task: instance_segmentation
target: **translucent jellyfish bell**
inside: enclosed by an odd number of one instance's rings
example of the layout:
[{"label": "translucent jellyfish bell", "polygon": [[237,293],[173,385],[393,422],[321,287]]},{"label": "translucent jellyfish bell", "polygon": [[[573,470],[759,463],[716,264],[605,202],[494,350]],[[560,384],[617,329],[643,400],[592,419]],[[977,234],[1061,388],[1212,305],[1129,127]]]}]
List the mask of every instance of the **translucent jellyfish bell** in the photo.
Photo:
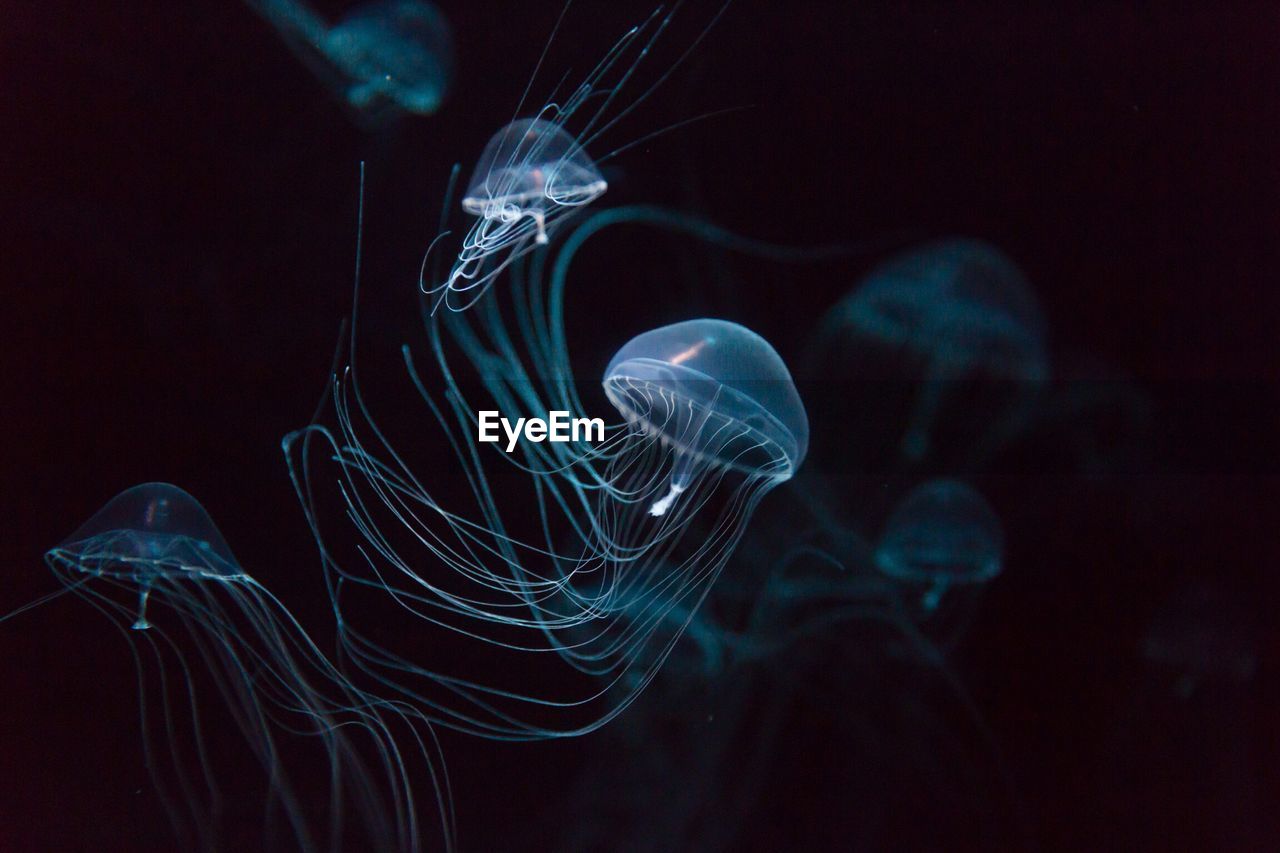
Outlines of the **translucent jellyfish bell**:
[{"label": "translucent jellyfish bell", "polygon": [[[405,764],[419,761],[435,781],[429,722],[413,710],[400,707],[382,715],[389,703],[352,683],[323,653],[282,602],[241,568],[208,513],[191,494],[172,484],[153,482],[132,487],[113,498],[61,544],[46,553],[47,564],[64,588],[57,595],[74,592],[110,617],[134,618],[131,638],[144,702],[154,681],[159,690],[155,711],[143,714],[143,736],[153,784],[180,839],[174,849],[217,849],[221,808],[215,782],[221,757],[204,742],[203,727],[211,718],[234,724],[265,771],[261,793],[268,804],[264,838],[290,831],[298,849],[419,850],[420,830],[412,805],[414,796]],[[292,777],[310,771],[333,782],[322,802],[334,812],[325,821],[331,843],[318,845],[312,818],[318,810],[303,806],[303,791],[294,787]],[[319,751],[309,758],[299,753],[282,762],[277,737],[310,734]],[[211,682],[226,702],[224,717],[202,692],[196,705],[197,688]],[[146,614],[149,596],[164,602],[166,624],[151,625]],[[121,588],[139,595],[137,611],[120,603],[112,592]],[[240,774],[236,786],[250,792],[257,783]],[[48,596],[4,617],[0,621],[54,598]],[[164,733],[163,750],[150,740],[158,732]],[[340,814],[349,807],[358,818],[350,822]],[[180,711],[179,696],[192,703],[188,712]],[[193,642],[201,667],[187,656]],[[407,749],[395,740],[393,732],[406,736]],[[207,781],[206,790],[190,783],[196,777]],[[218,753],[229,744],[220,738]]]},{"label": "translucent jellyfish bell", "polygon": [[585,150],[561,127],[541,118],[515,120],[493,136],[484,149],[462,202],[463,209],[470,214],[505,223],[516,222],[528,216],[536,229],[535,243],[547,243],[546,222],[548,213],[554,214],[558,208],[584,205],[599,197],[607,188],[607,183]]},{"label": "translucent jellyfish bell", "polygon": [[1040,310],[1022,273],[1006,256],[984,242],[951,238],[896,257],[874,270],[852,295],[834,310],[830,321],[889,346],[904,348],[928,360],[927,382],[916,403],[914,417],[902,445],[904,450],[913,459],[923,456],[928,446],[928,434],[945,385],[978,370],[999,379],[1028,384],[1042,384],[1048,377],[1045,329]]},{"label": "translucent jellyfish bell", "polygon": [[730,468],[782,481],[790,478],[803,460],[808,444],[808,419],[789,372],[773,347],[757,334],[736,323],[713,319],[699,319],[665,326],[637,336],[621,348],[607,367],[603,383],[606,396],[625,418],[672,447],[676,455],[668,494],[653,504],[649,512],[656,517],[665,513],[679,494],[687,489],[698,465]]},{"label": "translucent jellyfish bell", "polygon": [[973,488],[962,482],[940,479],[925,483],[908,494],[893,512],[885,526],[876,551],[876,564],[880,571],[895,579],[929,586],[922,603],[926,610],[934,610],[947,589],[956,585],[984,583],[999,574],[1002,568],[1004,538],[1000,521],[986,500]]},{"label": "translucent jellyfish bell", "polygon": [[209,515],[193,496],[172,484],[154,482],[132,487],[113,498],[68,538],[46,555],[51,564],[77,573],[131,582],[140,585],[140,604],[135,629],[151,628],[146,619],[146,602],[152,583],[185,576],[230,582],[247,579]]},{"label": "translucent jellyfish bell", "polygon": [[575,209],[591,203],[607,190],[607,182],[583,146],[558,123],[539,118],[515,120],[497,132],[485,147],[462,202],[463,210],[479,219],[469,231],[451,271],[444,283],[423,291],[429,293],[474,291],[477,298],[503,269],[535,247],[549,242],[548,232],[558,220]]}]

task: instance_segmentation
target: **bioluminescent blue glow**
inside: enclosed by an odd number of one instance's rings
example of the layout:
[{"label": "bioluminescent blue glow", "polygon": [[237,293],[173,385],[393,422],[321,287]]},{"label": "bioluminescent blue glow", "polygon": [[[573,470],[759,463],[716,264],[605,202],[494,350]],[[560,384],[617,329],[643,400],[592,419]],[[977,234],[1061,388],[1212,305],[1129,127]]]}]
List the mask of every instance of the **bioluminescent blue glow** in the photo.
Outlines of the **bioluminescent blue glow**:
[{"label": "bioluminescent blue glow", "polygon": [[[563,96],[556,88],[532,117],[516,118],[495,133],[484,148],[462,200],[463,211],[477,218],[466,234],[448,275],[427,277],[429,262],[437,243],[449,233],[443,230],[428,249],[419,283],[423,292],[434,297],[433,310],[441,306],[457,312],[472,306],[512,262],[547,244],[556,224],[571,213],[590,204],[608,190],[599,165],[654,134],[619,147],[594,160],[587,149],[656,89],[676,67],[666,69],[660,79],[625,105],[618,101],[652,46],[671,21],[659,8],[643,23],[622,36],[577,87]],[[519,116],[536,77],[536,70],[514,112]]]},{"label": "bioluminescent blue glow", "polygon": [[[63,590],[6,616],[1,621],[71,591],[123,627],[137,666],[138,684],[119,685],[122,691],[142,693],[142,740],[156,791],[185,849],[219,849],[219,808],[229,783],[241,791],[261,787],[266,819],[264,839],[284,840],[305,851],[354,845],[370,850],[418,850],[428,829],[421,822],[413,785],[432,787],[429,810],[439,809],[446,845],[453,836],[448,788],[430,725],[415,709],[382,700],[357,688],[320,651],[281,602],[242,568],[206,511],[188,492],[167,483],[148,483],[128,489],[111,500],[45,558]],[[243,736],[247,753],[262,766],[262,779],[219,779],[224,756],[210,751],[204,743],[203,725],[222,711]],[[292,754],[300,741],[323,781],[330,810],[319,828],[297,792],[296,759],[286,766],[281,753]],[[211,680],[224,701],[221,710],[197,697]]]},{"label": "bioluminescent blue glow", "polygon": [[[623,341],[602,378],[605,399],[617,409],[601,442],[523,442],[510,454],[472,443],[478,411],[496,409],[508,417],[541,416],[554,409],[589,416],[564,338],[564,292],[573,256],[589,236],[613,221],[677,223],[681,218],[640,209],[585,219],[560,246],[510,266],[509,280],[471,312],[424,312],[434,364],[427,375],[406,346],[403,357],[426,420],[411,430],[413,446],[395,441],[364,395],[354,364],[335,378],[332,399],[336,423],[311,427],[285,439],[288,458],[329,574],[343,648],[355,663],[430,711],[435,722],[499,738],[551,737],[590,731],[616,715],[652,677],[680,632],[660,628],[676,610],[690,617],[727,562],[762,496],[796,472],[809,439],[806,415],[786,366],[767,341],[736,323],[708,318],[669,325]],[[507,661],[491,665],[497,679],[555,660],[586,677],[577,696],[500,685],[429,661],[392,648],[423,629],[409,626],[377,640],[386,623],[360,624],[346,602],[363,589],[394,606],[387,618],[447,628],[455,634],[504,653]],[[445,506],[430,483],[440,463],[410,463],[424,445],[445,453],[456,482],[468,484],[472,499]],[[325,491],[351,523],[346,533],[323,525]]]},{"label": "bioluminescent blue glow", "polygon": [[948,588],[961,585],[984,583],[998,575],[1002,568],[1004,540],[999,518],[984,498],[968,484],[951,480],[934,480],[917,487],[901,501],[886,523],[876,550],[876,566],[885,574],[898,580],[927,587],[922,603],[926,610],[934,610]]},{"label": "bioluminescent blue glow", "polygon": [[447,20],[435,6],[423,0],[375,0],[355,7],[331,26],[306,0],[248,0],[249,5],[273,26],[293,51],[323,80],[330,84],[346,104],[367,117],[376,118],[385,110],[426,116],[437,111],[450,85],[453,66],[453,37]]},{"label": "bioluminescent blue glow", "polygon": [[1049,378],[1044,323],[1037,303],[1021,271],[997,249],[979,241],[952,239],[930,244],[894,257],[871,272],[855,291],[829,313],[824,333],[857,335],[925,362],[925,382],[901,445],[904,453],[913,460],[923,457],[929,449],[931,428],[947,387],[976,374],[1031,387],[1041,384]]},{"label": "bioluminescent blue glow", "polygon": [[605,371],[605,394],[624,417],[647,434],[654,431],[675,452],[669,492],[650,507],[650,515],[662,516],[678,496],[689,488],[699,466],[723,466],[751,472],[772,470],[780,481],[789,479],[807,451],[808,421],[788,370],[776,352],[762,337],[737,324],[709,318],[672,324],[637,336],[619,350]]}]

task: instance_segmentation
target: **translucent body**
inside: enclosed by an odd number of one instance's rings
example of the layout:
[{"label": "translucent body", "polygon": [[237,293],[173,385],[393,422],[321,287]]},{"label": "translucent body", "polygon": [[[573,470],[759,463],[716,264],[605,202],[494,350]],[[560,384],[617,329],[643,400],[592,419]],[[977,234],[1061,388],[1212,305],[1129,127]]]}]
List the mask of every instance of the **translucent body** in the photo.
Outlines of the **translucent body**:
[{"label": "translucent body", "polygon": [[665,326],[636,336],[619,350],[606,368],[603,386],[609,399],[628,420],[655,431],[680,452],[709,463],[750,470],[770,470],[778,479],[787,480],[802,462],[808,443],[808,420],[788,370],[774,349],[760,336],[736,323],[713,319],[698,319]]},{"label": "translucent body", "polygon": [[928,450],[930,428],[947,386],[977,372],[999,380],[1031,385],[1041,384],[1049,377],[1044,325],[1040,310],[1021,271],[1005,256],[984,242],[951,238],[897,256],[874,270],[850,296],[830,312],[826,322],[826,333],[843,331],[877,341],[883,346],[899,348],[927,361],[926,381],[902,445],[905,452],[915,459]]},{"label": "translucent body", "polygon": [[[179,837],[178,849],[219,849],[219,769],[230,766],[236,773],[236,788],[243,793],[258,790],[267,806],[265,836],[283,831],[299,849],[419,850],[421,829],[408,768],[416,766],[435,786],[447,844],[451,830],[447,794],[438,772],[429,723],[418,714],[356,686],[319,649],[280,601],[240,567],[210,516],[193,496],[175,485],[151,482],[130,488],[109,501],[64,542],[46,553],[46,562],[64,589],[0,619],[0,623],[30,608],[72,591],[106,616],[133,621],[128,635],[139,679],[123,689],[141,692],[143,745],[155,790]],[[212,718],[244,738],[244,756],[216,755],[204,745],[205,727]],[[291,780],[298,760],[329,786],[309,786],[321,799],[307,805]],[[280,760],[279,735],[304,734],[313,751],[292,754],[289,768]],[[318,805],[327,808],[327,843],[320,844],[312,820]],[[257,762],[264,772],[260,779],[245,779],[243,759]],[[136,610],[119,603],[119,592],[139,596]],[[343,813],[350,808],[360,819],[351,823]],[[209,687],[224,703],[209,702]],[[154,623],[146,617],[150,600]]]},{"label": "translucent body", "polygon": [[464,308],[485,292],[489,284],[514,260],[549,240],[549,229],[566,214],[595,200],[607,190],[607,183],[581,143],[568,134],[562,125],[539,117],[515,120],[494,134],[482,152],[462,203],[462,209],[478,219],[466,236],[455,263],[443,285],[423,289],[429,293],[441,292],[446,300],[453,293],[474,292],[456,308]]},{"label": "translucent body", "polygon": [[[592,143],[656,89],[656,84],[616,111],[622,92],[671,18],[659,8],[642,24],[626,32],[577,86],[562,94],[558,84],[541,108],[504,126],[491,137],[478,160],[460,206],[477,220],[470,225],[447,275],[431,267],[430,259],[438,242],[450,232],[442,230],[426,252],[420,274],[420,290],[435,297],[432,309],[466,310],[485,294],[491,284],[517,260],[550,242],[557,221],[598,199],[608,188],[596,160],[587,153]],[[524,96],[512,114],[520,117],[526,108]],[[630,146],[623,146],[604,155],[604,161]]]},{"label": "translucent body", "polygon": [[145,583],[167,573],[189,574],[227,581],[244,579],[243,573],[214,523],[202,506],[186,491],[167,483],[147,483],[129,489],[114,498],[73,533],[67,541],[50,551],[50,556],[74,571],[115,577]]},{"label": "translucent body", "polygon": [[447,21],[437,7],[421,0],[377,0],[356,7],[331,27],[305,0],[249,0],[249,4],[271,24],[298,56],[337,91],[345,102],[365,117],[376,118],[388,110],[421,115],[435,113],[446,94],[452,74],[452,35]]},{"label": "translucent body", "polygon": [[[391,425],[378,419],[353,367],[334,376],[334,425],[312,425],[284,442],[299,498],[308,514],[335,598],[344,650],[351,661],[431,710],[433,722],[487,737],[510,739],[560,737],[593,731],[625,709],[654,677],[727,564],[759,501],[802,463],[807,439],[806,418],[787,369],[767,342],[738,324],[702,319],[655,330],[618,345],[617,358],[601,379],[622,417],[607,422],[603,441],[519,442],[511,454],[474,442],[476,411],[496,408],[509,420],[565,409],[573,417],[592,413],[580,395],[564,334],[564,292],[582,243],[611,223],[640,222],[731,243],[722,233],[682,217],[648,208],[600,212],[572,228],[561,245],[509,266],[509,280],[476,311],[426,313],[430,374],[403,348],[410,378],[436,422]],[[438,488],[438,470],[461,470],[471,491],[444,499]],[[348,534],[321,519],[350,519]],[[462,673],[452,671],[462,659],[475,662]],[[450,640],[466,652],[441,653]],[[422,631],[421,622],[450,633]]]},{"label": "translucent body", "polygon": [[504,224],[518,223],[527,216],[537,229],[536,242],[547,242],[545,226],[548,213],[554,214],[558,207],[587,204],[604,193],[607,185],[600,172],[582,147],[561,127],[541,118],[515,120],[494,135],[484,149],[462,202],[463,209],[473,215]]},{"label": "translucent body", "polygon": [[954,480],[934,480],[919,486],[905,497],[887,521],[877,547],[876,563],[880,571],[896,579],[930,585],[924,603],[927,609],[933,609],[946,589],[955,585],[982,583],[998,575],[1002,568],[1003,532],[998,518],[985,499],[970,486]]}]

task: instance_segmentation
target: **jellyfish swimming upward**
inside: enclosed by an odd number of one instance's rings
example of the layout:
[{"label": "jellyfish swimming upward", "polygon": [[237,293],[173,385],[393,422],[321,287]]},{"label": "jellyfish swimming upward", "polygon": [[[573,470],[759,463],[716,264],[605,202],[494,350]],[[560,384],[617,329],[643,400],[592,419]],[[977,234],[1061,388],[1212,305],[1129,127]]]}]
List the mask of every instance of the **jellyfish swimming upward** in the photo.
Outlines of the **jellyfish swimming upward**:
[{"label": "jellyfish swimming upward", "polygon": [[291,49],[358,114],[374,119],[391,112],[426,116],[437,111],[448,89],[453,68],[452,37],[448,23],[437,7],[421,0],[377,0],[357,6],[332,26],[304,0],[248,0],[249,5],[274,27]]}]

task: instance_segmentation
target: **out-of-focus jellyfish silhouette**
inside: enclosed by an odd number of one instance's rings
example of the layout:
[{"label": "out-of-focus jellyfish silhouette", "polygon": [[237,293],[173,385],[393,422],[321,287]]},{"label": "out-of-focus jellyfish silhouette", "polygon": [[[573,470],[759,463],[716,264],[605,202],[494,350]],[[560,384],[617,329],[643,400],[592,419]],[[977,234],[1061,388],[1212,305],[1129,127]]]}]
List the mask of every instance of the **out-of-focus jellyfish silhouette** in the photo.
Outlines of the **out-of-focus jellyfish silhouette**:
[{"label": "out-of-focus jellyfish silhouette", "polygon": [[[185,849],[220,849],[222,791],[217,777],[227,755],[206,745],[203,731],[217,714],[213,705],[198,699],[199,690],[212,681],[226,702],[224,723],[233,723],[264,772],[262,797],[268,815],[263,837],[276,844],[283,828],[297,848],[309,850],[356,844],[366,850],[417,850],[424,830],[410,779],[419,772],[434,783],[447,845],[453,836],[448,791],[429,724],[414,710],[359,690],[321,653],[283,604],[239,565],[208,513],[188,492],[167,483],[146,483],[120,493],[45,557],[64,590],[11,613],[1,621],[70,591],[121,625],[126,624],[143,695],[143,745],[156,790]],[[305,802],[294,782],[302,766],[319,772],[329,838],[322,840],[307,816],[317,811],[317,804]],[[252,790],[255,782],[237,773],[236,788]],[[136,597],[132,606],[119,602],[119,592]],[[204,668],[194,667],[189,659],[192,648]],[[316,749],[294,754],[300,741]]]},{"label": "out-of-focus jellyfish silhouette", "polygon": [[[1171,577],[1169,594],[1156,610],[1134,650],[1140,676],[1132,682],[1113,714],[1111,732],[1101,746],[1096,785],[1100,804],[1123,799],[1128,820],[1118,827],[1118,839],[1127,847],[1232,851],[1269,848],[1274,837],[1268,817],[1275,812],[1269,744],[1274,742],[1270,717],[1257,696],[1273,688],[1260,677],[1269,650],[1262,614],[1270,609],[1270,596],[1249,595],[1251,591],[1222,576],[1201,576],[1179,580]],[[1189,796],[1194,797],[1195,809],[1185,809]]]},{"label": "out-of-focus jellyfish silhouette", "polygon": [[[975,377],[1013,384],[1015,391],[1037,388],[1049,378],[1044,323],[1036,301],[1022,273],[1006,256],[983,242],[951,238],[900,255],[877,267],[850,295],[829,312],[820,333],[829,348],[835,340],[853,335],[911,359],[924,361],[924,383],[916,398],[909,424],[900,446],[909,459],[918,460],[927,454],[935,418],[951,387]],[[1010,416],[1008,412],[984,412],[988,421]]]},{"label": "out-of-focus jellyfish silhouette", "polygon": [[376,0],[354,7],[335,24],[330,24],[304,0],[246,0],[278,32],[293,52],[339,95],[343,102],[364,118],[377,121],[395,112],[429,116],[439,108],[449,86],[453,70],[453,37],[447,20],[435,6],[423,0]]},{"label": "out-of-focus jellyfish silhouette", "polygon": [[893,512],[884,527],[876,552],[876,565],[881,572],[897,580],[927,587],[921,602],[926,611],[935,610],[946,590],[955,586],[984,583],[1001,573],[1003,557],[1003,531],[998,517],[983,497],[966,483],[950,480],[934,480],[921,485],[907,495]]},{"label": "out-of-focus jellyfish silhouette", "polygon": [[[743,612],[733,601],[744,572],[759,569],[752,559],[740,559],[710,594],[648,690],[617,720],[587,743],[595,746],[561,809],[553,810],[563,828],[560,850],[696,849],[701,851],[757,849],[757,831],[775,839],[779,824],[786,826],[788,843],[811,849],[879,849],[883,847],[1017,849],[1022,807],[993,734],[954,669],[905,615],[895,614],[889,582],[861,576],[862,566],[842,567],[834,555],[807,548],[773,565],[763,586],[754,585],[754,606]],[[716,667],[707,669],[701,643],[691,642],[694,628],[716,637]],[[875,805],[862,810],[841,807],[850,797]],[[927,802],[931,820],[919,821],[920,808]]]},{"label": "out-of-focus jellyfish silhouette", "polygon": [[1252,678],[1257,665],[1257,620],[1247,605],[1224,586],[1206,580],[1180,586],[1155,616],[1140,644],[1141,655],[1152,668],[1172,676],[1176,693],[1183,699],[1189,698],[1201,687],[1215,682],[1241,684]]}]

